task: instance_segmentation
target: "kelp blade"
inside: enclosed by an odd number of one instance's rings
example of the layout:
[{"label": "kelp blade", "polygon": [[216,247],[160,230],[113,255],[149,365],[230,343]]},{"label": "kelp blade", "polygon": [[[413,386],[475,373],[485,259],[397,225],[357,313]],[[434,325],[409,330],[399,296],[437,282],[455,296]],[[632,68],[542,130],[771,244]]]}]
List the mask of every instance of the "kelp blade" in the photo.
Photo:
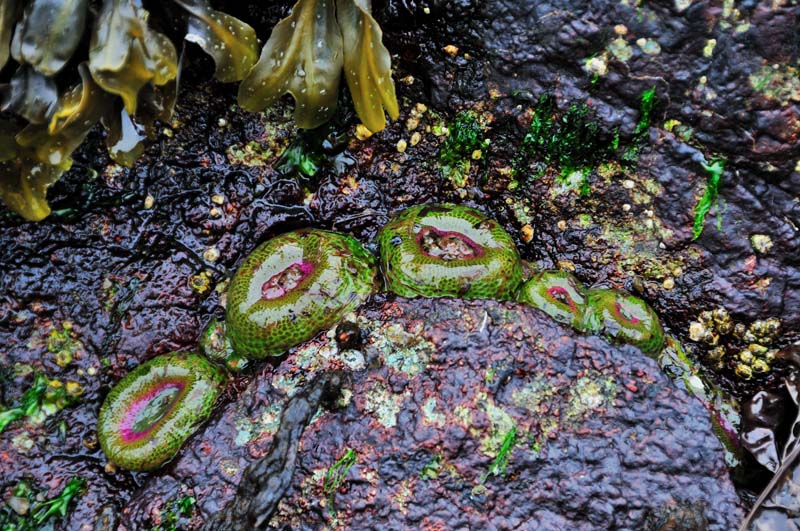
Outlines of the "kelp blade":
[{"label": "kelp blade", "polygon": [[292,9],[292,14],[277,24],[261,53],[260,59],[240,85],[238,95],[239,104],[245,109],[256,112],[271,106],[285,93],[289,93],[294,97],[296,104],[294,115],[296,124],[302,128],[314,128],[329,120],[336,108],[339,83],[343,61],[343,49],[342,38],[335,16],[334,0],[299,0]]},{"label": "kelp blade", "polygon": [[216,66],[215,77],[222,82],[233,82],[242,80],[258,60],[258,44],[255,30],[247,24],[231,16],[211,8],[207,0],[175,0],[190,14],[188,29],[185,39],[198,45],[213,58]]},{"label": "kelp blade", "polygon": [[149,28],[146,23],[147,13],[129,0],[105,0],[92,35],[89,56],[89,67],[96,82],[106,91],[122,97],[127,113],[132,116],[136,111],[138,94],[142,87],[151,81],[156,85],[166,84],[177,77],[177,53],[173,44],[167,37]]},{"label": "kelp blade", "polygon": [[16,0],[0,0],[0,70],[4,67],[7,62],[10,55],[10,43],[16,22],[16,14],[19,2]]},{"label": "kelp blade", "polygon": [[70,59],[78,46],[83,35],[87,14],[87,0],[32,0],[27,6],[22,20],[16,26],[11,52],[17,62],[31,65],[39,72],[48,76],[52,76],[59,72]]},{"label": "kelp blade", "polygon": [[344,66],[346,78],[357,114],[367,128],[375,133],[385,128],[384,108],[392,119],[399,117],[399,108],[391,75],[391,58],[388,51],[382,44],[382,31],[370,13],[370,6],[367,0],[337,0],[337,15],[344,41]]}]

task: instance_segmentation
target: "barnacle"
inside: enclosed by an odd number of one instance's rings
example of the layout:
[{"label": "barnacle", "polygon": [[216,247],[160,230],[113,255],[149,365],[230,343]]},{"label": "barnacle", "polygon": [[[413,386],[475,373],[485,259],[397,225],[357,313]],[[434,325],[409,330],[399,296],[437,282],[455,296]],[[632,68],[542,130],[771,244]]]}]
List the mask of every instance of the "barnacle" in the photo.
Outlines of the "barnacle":
[{"label": "barnacle", "polygon": [[[138,0],[103,0],[92,29],[88,57],[75,57],[86,26],[88,0],[3,0],[0,4],[0,68],[12,58],[18,64],[8,84],[0,85],[0,109],[7,112],[0,121],[0,196],[7,206],[29,220],[40,220],[51,212],[46,200],[47,189],[71,166],[71,155],[95,124],[101,122],[108,132],[106,141],[111,157],[120,164],[131,165],[144,149],[142,142],[147,134],[152,134],[156,120],[170,120],[176,99],[179,63],[175,45],[165,36],[148,25],[148,13]],[[208,0],[175,0],[187,13],[187,40],[198,44],[215,60],[217,78],[223,81],[239,81],[256,62],[258,45],[254,30],[248,25],[210,7]],[[81,83],[72,86],[74,75],[66,65],[76,64]]]},{"label": "barnacle", "polygon": [[346,313],[362,303],[374,291],[376,274],[373,257],[352,237],[322,230],[302,230],[281,235],[260,245],[244,260],[230,282],[226,315],[226,332],[236,354],[251,358],[262,358],[283,353],[286,349],[312,338],[320,331],[333,325]]},{"label": "barnacle", "polygon": [[110,461],[124,468],[134,470],[155,470],[175,455],[183,443],[209,415],[215,400],[225,380],[224,372],[199,354],[177,352],[156,357],[139,366],[117,383],[106,398],[100,410],[97,429],[100,443],[106,455]]},{"label": "barnacle", "polygon": [[382,32],[370,13],[371,8],[368,0],[298,0],[289,16],[277,24],[261,53],[259,61],[240,85],[239,102],[246,110],[259,111],[272,105],[286,92],[295,98],[295,120],[301,128],[314,128],[328,120],[335,110],[342,67],[359,117],[371,131],[376,132],[385,128],[384,107],[393,120],[400,114],[391,77],[391,63],[389,53],[381,42]]}]

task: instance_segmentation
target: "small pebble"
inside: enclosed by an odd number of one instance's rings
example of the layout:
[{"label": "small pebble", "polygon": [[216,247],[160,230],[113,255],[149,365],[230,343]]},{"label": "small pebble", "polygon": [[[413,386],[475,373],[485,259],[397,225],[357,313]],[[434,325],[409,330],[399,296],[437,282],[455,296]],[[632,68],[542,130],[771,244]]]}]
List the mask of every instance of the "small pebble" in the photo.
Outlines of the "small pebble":
[{"label": "small pebble", "polygon": [[567,224],[565,220],[559,220],[557,224],[558,229],[563,231],[566,230]]},{"label": "small pebble", "polygon": [[410,143],[412,147],[416,145],[420,142],[422,137],[420,133],[418,132],[414,132],[416,133],[413,133],[410,139]]},{"label": "small pebble", "polygon": [[458,53],[459,50],[457,46],[451,44],[444,47],[445,54],[446,53],[452,57],[456,57]]},{"label": "small pebble", "polygon": [[218,121],[218,126],[220,127],[224,127],[228,125],[228,121],[224,118],[219,118]]},{"label": "small pebble", "polygon": [[215,262],[219,257],[219,250],[215,247],[210,247],[203,252],[203,257],[206,261],[211,262]]},{"label": "small pebble", "polygon": [[668,290],[672,290],[673,289],[675,285],[674,280],[672,277],[667,277],[663,282],[663,287]]},{"label": "small pebble", "polygon": [[533,228],[529,223],[521,227],[521,233],[523,242],[528,243],[532,240],[533,236]]},{"label": "small pebble", "polygon": [[153,196],[148,194],[145,198],[144,200],[144,204],[143,205],[144,209],[148,210],[153,208],[155,200]]},{"label": "small pebble", "polygon": [[221,205],[224,203],[225,199],[223,195],[219,194],[215,194],[211,196],[211,200],[213,204]]},{"label": "small pebble", "polygon": [[407,148],[407,141],[402,139],[397,142],[396,148],[398,152],[403,153],[405,152]]}]

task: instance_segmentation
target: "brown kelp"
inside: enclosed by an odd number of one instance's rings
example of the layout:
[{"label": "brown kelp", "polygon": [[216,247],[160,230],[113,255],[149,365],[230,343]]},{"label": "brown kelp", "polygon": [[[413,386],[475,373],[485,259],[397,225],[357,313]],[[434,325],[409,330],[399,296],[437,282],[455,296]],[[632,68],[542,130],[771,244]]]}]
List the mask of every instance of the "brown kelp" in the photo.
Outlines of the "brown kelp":
[{"label": "brown kelp", "polygon": [[[106,141],[110,156],[119,164],[130,166],[143,153],[145,136],[153,136],[155,120],[170,120],[175,102],[180,64],[177,46],[155,27],[141,0],[104,0],[95,14],[88,0],[6,0],[0,6],[0,69],[12,59],[17,65],[8,83],[0,86],[0,196],[8,207],[29,220],[41,220],[51,212],[46,200],[47,189],[72,165],[71,155],[98,121],[107,130]],[[315,128],[329,119],[335,110],[343,67],[358,115],[369,129],[377,132],[386,126],[384,110],[394,119],[399,112],[391,75],[391,57],[381,41],[382,31],[371,15],[370,0],[299,0],[289,16],[276,25],[259,58],[257,33],[248,24],[212,8],[208,0],[173,0],[187,14],[185,40],[198,45],[215,61],[215,78],[226,83],[244,80],[239,89],[239,103],[248,110],[261,111],[288,92],[296,99],[295,120],[301,128]],[[88,57],[79,56],[85,31],[90,35]],[[76,69],[81,81],[74,86]]]},{"label": "brown kelp", "polygon": [[[171,119],[177,91],[179,60],[175,44],[150,24],[149,14],[140,0],[104,0],[95,14],[85,0],[8,0],[0,4],[0,68],[12,60],[17,64],[9,82],[0,88],[0,174],[0,196],[7,206],[29,220],[40,220],[51,212],[46,200],[46,191],[72,164],[72,153],[96,124],[100,122],[107,131],[106,141],[111,157],[120,164],[131,165],[142,152],[145,134],[153,134],[155,121]],[[258,55],[256,32],[245,23],[211,8],[208,0],[174,0],[186,14],[186,40],[198,44],[216,63],[215,77],[226,82],[241,80],[255,63]],[[85,31],[89,34],[88,56],[79,56]]]},{"label": "brown kelp", "polygon": [[270,106],[285,93],[292,94],[296,103],[294,119],[301,128],[314,128],[328,120],[336,108],[338,89],[342,68],[358,115],[368,129],[376,133],[385,127],[384,107],[392,119],[398,118],[399,110],[391,75],[391,60],[388,52],[381,42],[382,32],[370,12],[370,0],[298,0],[289,16],[277,24],[262,51],[259,61],[240,85],[239,102],[246,110],[259,111]]}]

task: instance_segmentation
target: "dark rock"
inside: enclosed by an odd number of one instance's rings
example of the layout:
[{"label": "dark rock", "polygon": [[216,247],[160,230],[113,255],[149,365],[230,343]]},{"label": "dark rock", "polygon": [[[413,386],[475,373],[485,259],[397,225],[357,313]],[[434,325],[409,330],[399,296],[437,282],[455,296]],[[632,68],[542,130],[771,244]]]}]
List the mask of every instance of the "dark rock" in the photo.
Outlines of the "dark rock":
[{"label": "dark rock", "polygon": [[[231,500],[248,462],[268,453],[286,400],[322,371],[353,369],[344,391],[346,404],[332,411],[319,410],[301,437],[292,484],[270,522],[275,528],[398,529],[660,529],[648,526],[656,522],[704,522],[708,530],[731,530],[742,517],[725,465],[723,453],[701,404],[674,387],[651,360],[632,347],[613,347],[600,338],[579,336],[535,310],[514,304],[483,301],[399,300],[362,308],[357,321],[368,334],[362,351],[338,351],[333,336],[304,345],[274,369],[267,369],[188,446],[166,476],[149,480],[128,507],[126,529],[138,529],[142,522],[135,515],[145,515],[169,493],[163,489],[177,481],[193,493],[203,516],[212,517]],[[358,457],[335,490],[325,489],[327,471],[351,448]],[[508,440],[514,440],[505,465],[497,453]],[[365,358],[379,358],[380,367],[365,368]]]}]

